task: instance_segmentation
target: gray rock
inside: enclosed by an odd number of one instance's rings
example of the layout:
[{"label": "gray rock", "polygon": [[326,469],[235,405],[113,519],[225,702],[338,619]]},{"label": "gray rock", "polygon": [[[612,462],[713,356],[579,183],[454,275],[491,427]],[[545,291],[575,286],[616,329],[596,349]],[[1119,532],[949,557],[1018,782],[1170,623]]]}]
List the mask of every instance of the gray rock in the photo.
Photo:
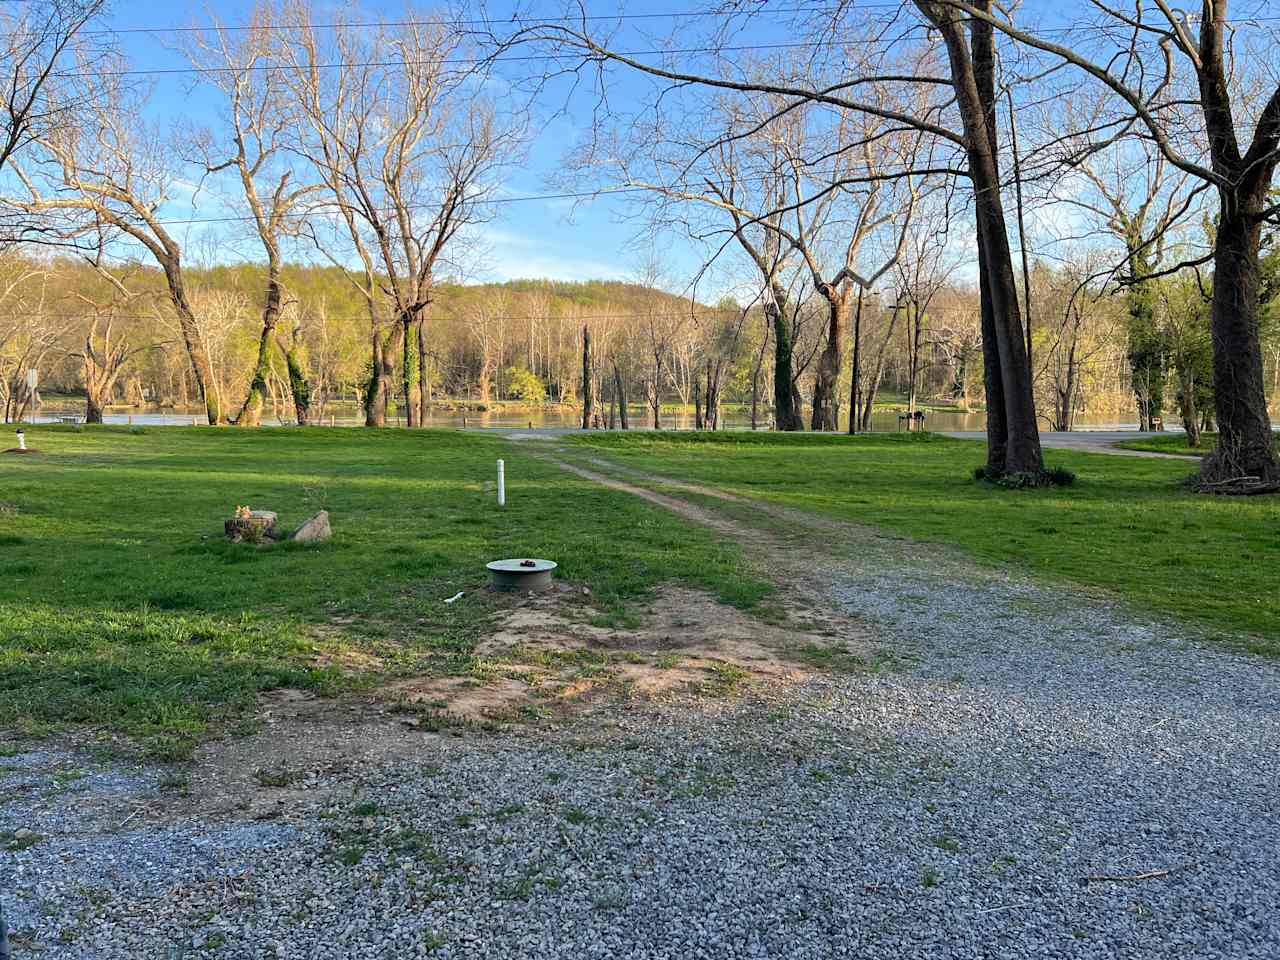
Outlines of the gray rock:
[{"label": "gray rock", "polygon": [[307,520],[291,535],[290,539],[300,542],[315,542],[329,539],[332,534],[327,511],[322,510]]}]

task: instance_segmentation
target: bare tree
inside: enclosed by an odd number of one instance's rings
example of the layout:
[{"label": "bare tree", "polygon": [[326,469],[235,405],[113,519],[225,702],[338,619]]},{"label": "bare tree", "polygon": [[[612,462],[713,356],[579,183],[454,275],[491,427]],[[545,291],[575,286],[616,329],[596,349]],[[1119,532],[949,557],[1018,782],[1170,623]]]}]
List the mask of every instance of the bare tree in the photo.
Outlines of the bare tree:
[{"label": "bare tree", "polygon": [[[949,78],[926,69],[902,73],[874,69],[836,78],[781,71],[766,77],[743,73],[727,56],[721,59],[722,73],[697,72],[649,62],[611,48],[608,41],[587,32],[585,23],[549,22],[517,27],[501,38],[504,46],[530,41],[548,43],[561,54],[558,64],[575,55],[579,65],[620,65],[666,81],[668,92],[695,86],[775,98],[777,105],[771,117],[780,119],[805,103],[880,117],[940,139],[964,155],[966,174],[973,187],[979,246],[988,419],[988,471],[995,474],[1020,473],[1044,476],[1033,392],[1003,205],[996,132],[996,66],[993,18],[974,17],[955,0],[913,0],[922,22],[942,35],[950,68]],[[913,92],[922,86],[951,92],[953,99],[898,97],[888,106],[860,94],[875,85],[900,85]],[[829,23],[814,40],[815,53],[830,50],[842,66],[850,52],[832,40]],[[781,378],[790,359],[785,343],[777,343],[776,377]],[[960,118],[960,130],[952,129],[945,120],[948,109]],[[839,12],[862,12],[850,3],[839,5]],[[790,404],[780,395],[779,422]],[[990,0],[983,0],[982,10],[990,11]]]},{"label": "bare tree", "polygon": [[[60,64],[73,59],[75,41],[85,26],[102,12],[105,0],[46,0],[40,3],[7,4],[0,12],[0,101],[4,118],[0,123],[0,169],[24,146],[64,122],[70,103],[58,86],[57,68]],[[82,44],[80,50],[82,64],[89,48]]]},{"label": "bare tree", "polygon": [[117,381],[131,358],[150,346],[134,347],[125,338],[118,338],[113,342],[114,318],[108,310],[105,315],[95,312],[86,335],[82,350],[75,355],[81,361],[86,400],[85,423],[103,423],[103,410],[110,403]]},{"label": "bare tree", "polygon": [[238,192],[266,258],[258,348],[246,396],[233,420],[241,426],[260,426],[273,346],[279,349],[288,364],[290,388],[299,424],[307,423],[310,391],[296,350],[276,337],[286,297],[282,277],[285,239],[297,234],[299,219],[307,214],[306,205],[320,191],[319,183],[297,175],[299,168],[286,153],[292,132],[302,121],[299,101],[291,95],[281,58],[282,18],[271,6],[261,4],[252,11],[247,27],[229,31],[216,24],[210,32],[191,35],[186,54],[205,82],[221,93],[227,108],[224,128],[198,130],[193,139],[199,151],[198,162],[208,176],[228,169],[236,174]]},{"label": "bare tree", "polygon": [[77,105],[56,127],[33,134],[32,157],[10,163],[26,194],[0,200],[7,209],[43,217],[38,234],[57,243],[88,244],[99,262],[124,241],[142,246],[162,269],[201,401],[211,426],[227,422],[223,403],[212,377],[209,359],[203,347],[184,272],[183,248],[159,212],[185,185],[173,159],[173,145],[144,121],[146,92],[124,87],[121,61],[114,61],[113,69],[92,75],[77,73],[80,86],[66,95],[79,99]]},{"label": "bare tree", "polygon": [[[483,78],[456,62],[466,60],[463,38],[448,22],[429,19],[411,20],[370,30],[338,24],[320,31],[311,24],[309,9],[297,2],[288,11],[292,27],[286,51],[288,81],[307,118],[307,129],[295,147],[320,173],[363,270],[353,280],[368,305],[372,328],[373,371],[366,395],[366,423],[382,425],[398,349],[401,353],[401,379],[408,426],[419,425],[425,412],[425,341],[417,336],[432,301],[438,272],[449,264],[451,251],[466,238],[465,230],[487,215],[497,183],[494,175],[513,159],[522,142],[524,126],[518,115],[501,110],[484,91]],[[379,308],[386,303],[395,331],[380,331]]]},{"label": "bare tree", "polygon": [[898,309],[905,313],[907,322],[908,384],[908,411],[912,428],[916,424],[917,398],[925,341],[925,333],[934,301],[958,264],[954,257],[947,257],[947,241],[951,215],[944,203],[929,204],[928,216],[918,218],[905,232],[902,252],[897,262]]}]

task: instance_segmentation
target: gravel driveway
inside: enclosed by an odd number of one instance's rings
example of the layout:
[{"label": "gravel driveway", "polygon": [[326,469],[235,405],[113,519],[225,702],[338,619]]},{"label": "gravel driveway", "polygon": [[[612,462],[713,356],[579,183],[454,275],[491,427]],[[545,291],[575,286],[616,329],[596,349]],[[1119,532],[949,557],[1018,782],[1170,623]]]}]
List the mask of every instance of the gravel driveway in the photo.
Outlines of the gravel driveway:
[{"label": "gravel driveway", "polygon": [[558,730],[451,738],[424,733],[418,757],[329,773],[273,820],[176,818],[159,825],[123,822],[128,800],[161,790],[161,772],[90,763],[70,754],[29,753],[0,758],[0,886],[20,957],[540,958],[925,957],[1280,957],[1280,670],[1222,644],[1202,644],[1184,629],[1136,618],[1103,599],[1056,590],[974,567],[945,551],[863,533],[806,587],[865,619],[894,655],[879,668],[828,676],[796,686],[759,688],[739,698],[596,708]]}]

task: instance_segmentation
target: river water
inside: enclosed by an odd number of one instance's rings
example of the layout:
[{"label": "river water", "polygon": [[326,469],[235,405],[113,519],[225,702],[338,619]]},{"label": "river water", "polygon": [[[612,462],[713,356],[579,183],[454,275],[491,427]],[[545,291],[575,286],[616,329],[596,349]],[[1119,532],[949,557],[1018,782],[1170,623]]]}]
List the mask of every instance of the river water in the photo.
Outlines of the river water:
[{"label": "river water", "polygon": [[[493,429],[544,428],[572,429],[580,426],[580,412],[571,407],[550,407],[533,410],[460,411],[434,410],[423,425],[435,428],[489,428]],[[117,425],[199,425],[205,421],[200,410],[161,409],[148,411],[116,411],[105,414],[104,422]],[[985,413],[942,410],[926,412],[925,427],[933,432],[985,430]],[[339,426],[362,426],[364,418],[353,404],[335,405],[316,423]],[[1116,430],[1137,429],[1136,421],[1118,420],[1115,415],[1081,416],[1077,422],[1077,429]],[[673,408],[662,412],[660,419],[662,429],[693,429],[693,412]],[[897,410],[876,410],[872,422],[873,432],[893,432],[905,428]],[[35,418],[36,423],[58,422],[60,417],[83,417],[83,408],[46,405]],[[721,421],[724,429],[750,429],[749,410],[732,406],[722,411]],[[637,407],[629,412],[631,429],[651,429],[650,411]],[[280,420],[264,417],[264,426],[280,426]],[[759,429],[767,429],[770,424],[762,419]],[[841,428],[847,427],[847,417],[842,419]]]}]

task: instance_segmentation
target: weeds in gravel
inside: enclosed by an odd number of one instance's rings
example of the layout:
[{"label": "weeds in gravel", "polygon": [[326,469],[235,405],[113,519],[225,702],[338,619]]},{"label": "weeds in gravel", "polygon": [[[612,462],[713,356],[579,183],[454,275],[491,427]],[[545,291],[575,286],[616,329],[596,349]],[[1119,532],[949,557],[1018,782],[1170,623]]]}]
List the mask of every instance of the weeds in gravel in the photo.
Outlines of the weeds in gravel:
[{"label": "weeds in gravel", "polygon": [[931,838],[930,843],[936,848],[949,853],[956,853],[960,851],[960,844],[952,837],[945,835],[940,835]]},{"label": "weeds in gravel", "polygon": [[161,777],[157,785],[161,791],[181,794],[185,794],[189,793],[190,787],[190,777],[184,773],[170,772]]},{"label": "weeds in gravel", "polygon": [[592,909],[599,912],[611,911],[623,909],[631,901],[624,887],[620,887],[594,896],[592,900]]},{"label": "weeds in gravel", "polygon": [[923,887],[928,888],[933,888],[939,885],[941,874],[936,868],[931,865],[926,865],[922,871],[921,882]]},{"label": "weeds in gravel", "polygon": [[872,666],[864,657],[847,649],[844,645],[823,645],[811,643],[800,648],[797,652],[799,659],[815,668],[831,672],[844,673],[864,672]]},{"label": "weeds in gravel", "polygon": [[707,696],[720,697],[732,696],[738,693],[750,676],[749,672],[735,664],[724,662],[718,662],[705,669],[711,674],[710,678],[702,682],[699,686],[699,692]]},{"label": "weeds in gravel", "polygon": [[593,819],[590,814],[576,806],[567,808],[563,814],[564,819],[569,823],[575,825],[584,825],[588,823]]},{"label": "weeds in gravel", "polygon": [[497,884],[494,891],[498,900],[518,901],[528,900],[540,886],[553,890],[559,889],[563,882],[560,878],[547,874],[544,864],[527,866],[519,877]]},{"label": "weeds in gravel", "polygon": [[301,778],[303,772],[280,766],[272,768],[259,768],[254,773],[254,778],[261,786],[273,788],[283,788],[291,785]]},{"label": "weeds in gravel", "polygon": [[366,853],[366,849],[363,845],[353,844],[340,849],[337,855],[338,862],[346,866],[354,866],[360,863]]},{"label": "weeds in gravel", "polygon": [[43,839],[42,835],[28,829],[19,829],[15,831],[0,831],[0,846],[9,851],[19,851],[32,847]]}]

